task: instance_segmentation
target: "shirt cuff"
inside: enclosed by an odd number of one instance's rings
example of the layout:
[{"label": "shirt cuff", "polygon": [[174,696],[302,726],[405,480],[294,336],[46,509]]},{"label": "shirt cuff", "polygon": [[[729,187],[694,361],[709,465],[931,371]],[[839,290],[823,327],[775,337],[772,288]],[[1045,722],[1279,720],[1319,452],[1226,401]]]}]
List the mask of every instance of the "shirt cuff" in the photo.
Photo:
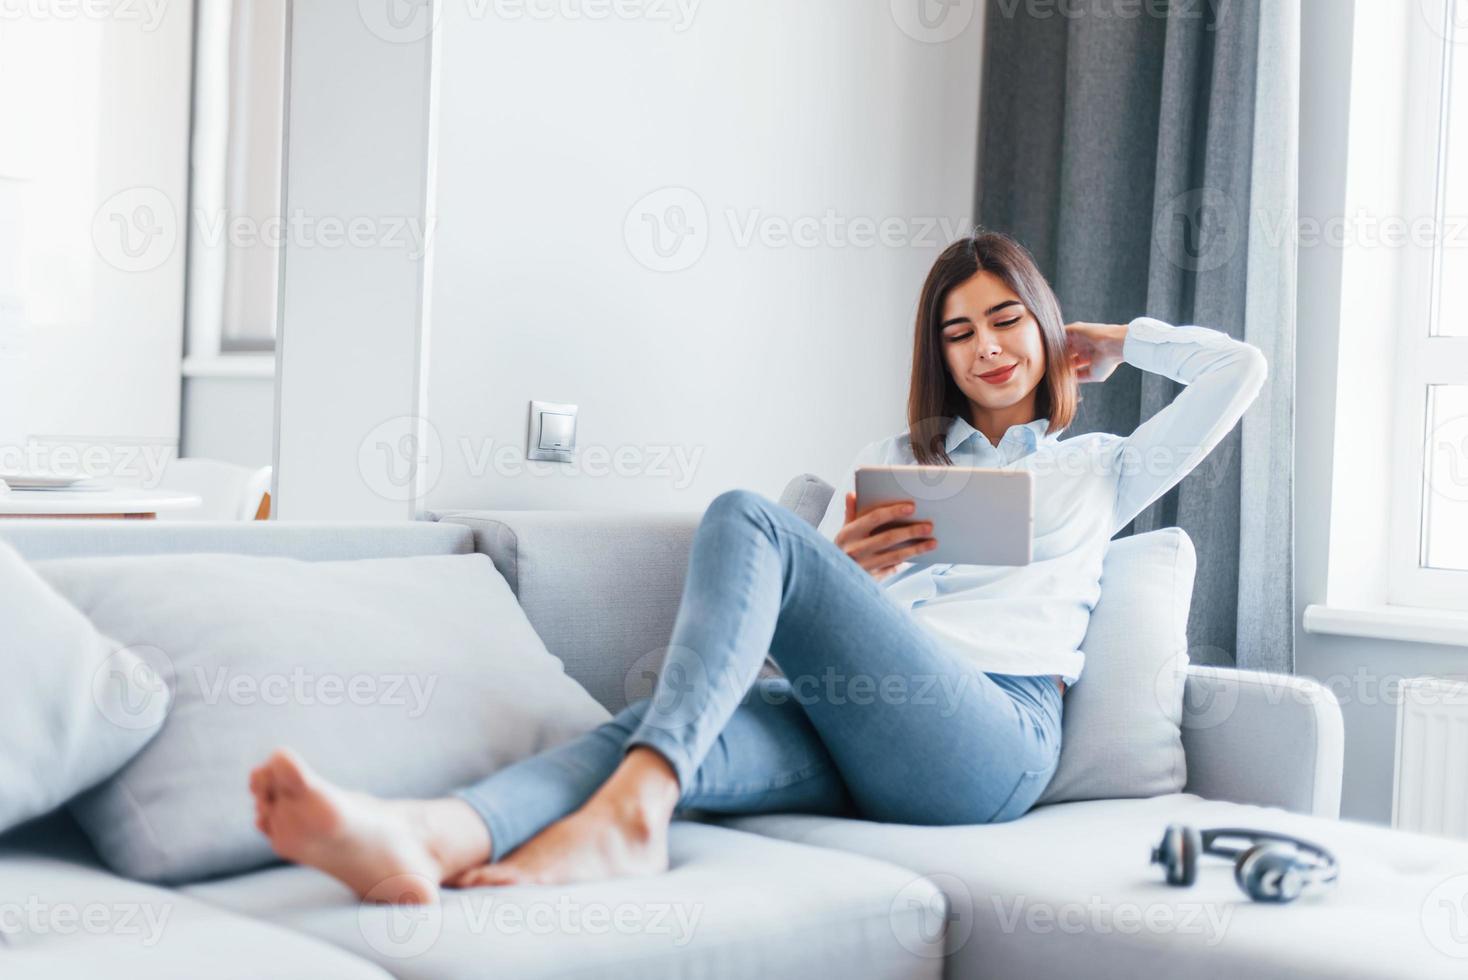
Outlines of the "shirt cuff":
[{"label": "shirt cuff", "polygon": [[1153,317],[1141,316],[1130,322],[1122,349],[1122,360],[1144,371],[1165,376],[1178,383],[1189,384],[1210,357],[1198,358],[1200,352],[1224,351],[1243,345],[1221,331],[1199,326],[1174,326]]}]

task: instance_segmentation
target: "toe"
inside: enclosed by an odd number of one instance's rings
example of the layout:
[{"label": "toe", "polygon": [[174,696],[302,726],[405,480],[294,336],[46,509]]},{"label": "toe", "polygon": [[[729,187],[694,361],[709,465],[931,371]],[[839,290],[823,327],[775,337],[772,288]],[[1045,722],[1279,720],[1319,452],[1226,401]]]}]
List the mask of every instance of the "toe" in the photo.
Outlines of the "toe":
[{"label": "toe", "polygon": [[451,888],[467,888],[501,886],[507,886],[523,883],[524,879],[518,870],[502,864],[489,864],[466,870],[455,876],[446,883]]},{"label": "toe", "polygon": [[289,749],[283,748],[272,754],[269,764],[271,774],[278,789],[283,792],[295,794],[305,791],[310,780],[310,770],[296,754]]}]

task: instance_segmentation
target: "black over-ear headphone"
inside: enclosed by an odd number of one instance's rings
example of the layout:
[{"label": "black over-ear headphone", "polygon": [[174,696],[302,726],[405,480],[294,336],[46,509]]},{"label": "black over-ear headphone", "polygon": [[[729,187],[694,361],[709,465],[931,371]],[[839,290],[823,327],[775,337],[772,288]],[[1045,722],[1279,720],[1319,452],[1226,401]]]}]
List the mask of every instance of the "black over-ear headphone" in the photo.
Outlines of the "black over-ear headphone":
[{"label": "black over-ear headphone", "polygon": [[[1262,902],[1284,903],[1292,901],[1306,890],[1324,890],[1336,882],[1340,870],[1336,858],[1322,846],[1285,835],[1265,831],[1225,828],[1199,830],[1178,823],[1168,826],[1158,847],[1153,849],[1150,863],[1161,865],[1166,871],[1166,882],[1171,885],[1188,886],[1195,882],[1199,855],[1208,854],[1234,859],[1235,881],[1250,898]],[[1218,841],[1229,838],[1248,842],[1247,846],[1229,845]]]}]

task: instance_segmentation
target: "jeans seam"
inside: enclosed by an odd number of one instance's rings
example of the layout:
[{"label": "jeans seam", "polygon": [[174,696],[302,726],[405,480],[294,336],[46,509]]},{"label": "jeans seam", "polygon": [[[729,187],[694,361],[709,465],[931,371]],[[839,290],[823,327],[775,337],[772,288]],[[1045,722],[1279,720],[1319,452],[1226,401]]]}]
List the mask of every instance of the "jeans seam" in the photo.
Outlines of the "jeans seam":
[{"label": "jeans seam", "polygon": [[1020,789],[1026,785],[1029,781],[1037,779],[1049,770],[1049,766],[1044,769],[1022,771],[1013,788],[1003,801],[983,822],[986,824],[995,822],[1000,815],[1005,813],[1013,802]]},{"label": "jeans seam", "polygon": [[786,788],[808,779],[824,770],[833,768],[829,763],[818,761],[795,772],[776,777],[763,784],[740,783],[714,792],[701,792],[697,795],[702,799],[718,799],[756,793],[766,793]]}]

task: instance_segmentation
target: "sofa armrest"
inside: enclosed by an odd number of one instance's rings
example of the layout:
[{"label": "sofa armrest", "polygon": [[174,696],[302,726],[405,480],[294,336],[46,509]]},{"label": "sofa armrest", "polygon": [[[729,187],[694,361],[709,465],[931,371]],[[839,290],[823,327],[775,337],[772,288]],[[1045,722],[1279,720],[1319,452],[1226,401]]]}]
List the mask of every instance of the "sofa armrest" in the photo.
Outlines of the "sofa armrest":
[{"label": "sofa armrest", "polygon": [[1309,678],[1206,666],[1190,666],[1186,682],[1182,730],[1188,773],[1186,791],[1211,799],[1278,807],[1305,814],[1334,818],[1339,816],[1343,754],[1343,721],[1338,701],[1328,689]]}]

